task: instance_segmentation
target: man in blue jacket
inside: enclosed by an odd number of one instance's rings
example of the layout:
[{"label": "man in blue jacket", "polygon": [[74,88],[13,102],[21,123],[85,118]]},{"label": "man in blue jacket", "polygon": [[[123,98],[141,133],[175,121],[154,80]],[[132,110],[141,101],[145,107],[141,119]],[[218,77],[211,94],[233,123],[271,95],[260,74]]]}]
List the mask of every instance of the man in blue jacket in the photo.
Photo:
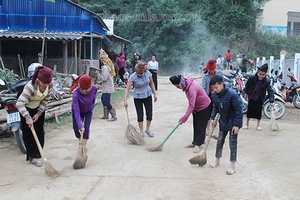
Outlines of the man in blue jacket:
[{"label": "man in blue jacket", "polygon": [[239,130],[242,126],[243,120],[242,101],[238,94],[230,88],[224,84],[223,78],[219,75],[215,75],[210,79],[210,84],[213,88],[214,92],[212,92],[213,110],[212,109],[211,120],[214,120],[218,112],[220,114],[219,125],[219,135],[216,147],[216,151],[215,155],[216,159],[214,163],[209,165],[209,167],[213,168],[217,167],[220,163],[220,159],[222,156],[222,151],[226,136],[229,132],[230,159],[230,165],[226,172],[227,175],[231,175],[235,173],[235,165],[237,154],[237,137]]}]

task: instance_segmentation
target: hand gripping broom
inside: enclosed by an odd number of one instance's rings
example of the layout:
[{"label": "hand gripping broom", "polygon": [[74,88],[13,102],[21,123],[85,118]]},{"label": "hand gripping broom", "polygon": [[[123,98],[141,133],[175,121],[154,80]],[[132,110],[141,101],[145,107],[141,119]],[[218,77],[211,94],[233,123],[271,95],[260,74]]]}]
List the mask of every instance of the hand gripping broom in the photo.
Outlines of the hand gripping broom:
[{"label": "hand gripping broom", "polygon": [[59,174],[59,172],[48,162],[40,143],[36,133],[33,124],[30,128],[36,143],[39,151],[41,155],[42,159],[43,157],[45,167],[45,171],[47,175],[52,177],[60,175]]},{"label": "hand gripping broom", "polygon": [[207,159],[206,152],[210,141],[215,127],[216,127],[218,119],[219,119],[219,114],[218,112],[214,120],[213,121],[210,134],[209,133],[209,137],[206,143],[205,144],[204,150],[200,152],[200,155],[195,156],[188,161],[192,164],[199,164],[200,168],[201,167],[207,163]]}]

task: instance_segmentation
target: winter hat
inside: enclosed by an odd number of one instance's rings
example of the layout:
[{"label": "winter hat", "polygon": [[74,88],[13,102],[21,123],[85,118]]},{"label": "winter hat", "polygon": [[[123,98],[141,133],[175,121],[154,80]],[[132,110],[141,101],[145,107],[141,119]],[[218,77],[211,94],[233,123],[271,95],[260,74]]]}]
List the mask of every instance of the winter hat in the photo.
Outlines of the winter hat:
[{"label": "winter hat", "polygon": [[215,70],[216,68],[216,60],[214,59],[209,59],[206,65],[206,70]]},{"label": "winter hat", "polygon": [[41,82],[47,84],[51,83],[52,79],[52,69],[49,68],[45,66],[38,66],[40,67],[36,67],[35,71],[32,77],[32,82],[33,86],[36,80],[37,79]]},{"label": "winter hat", "polygon": [[172,84],[179,84],[181,79],[181,75],[173,75],[175,76],[171,76],[169,79]]},{"label": "winter hat", "polygon": [[268,64],[266,63],[262,65],[263,66],[258,67],[258,70],[265,72],[269,71],[268,70]]},{"label": "winter hat", "polygon": [[91,88],[92,84],[92,78],[90,76],[86,75],[82,75],[79,80],[79,87],[84,90],[87,90]]}]

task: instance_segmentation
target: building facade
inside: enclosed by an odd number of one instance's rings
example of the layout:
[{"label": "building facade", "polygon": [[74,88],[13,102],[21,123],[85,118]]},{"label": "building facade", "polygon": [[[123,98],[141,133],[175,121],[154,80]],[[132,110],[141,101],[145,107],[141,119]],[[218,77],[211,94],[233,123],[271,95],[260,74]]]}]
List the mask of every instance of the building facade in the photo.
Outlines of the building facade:
[{"label": "building facade", "polygon": [[259,14],[257,20],[257,28],[263,31],[269,31],[280,34],[285,35],[300,35],[300,0],[289,0],[285,1],[281,0],[269,0],[264,4],[260,6],[259,10]]}]

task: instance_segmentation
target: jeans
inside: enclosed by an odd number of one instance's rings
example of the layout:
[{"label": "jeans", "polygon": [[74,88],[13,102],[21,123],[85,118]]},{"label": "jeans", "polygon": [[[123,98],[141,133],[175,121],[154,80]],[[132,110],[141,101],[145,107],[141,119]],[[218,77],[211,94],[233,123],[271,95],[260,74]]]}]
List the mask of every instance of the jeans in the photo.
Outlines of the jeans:
[{"label": "jeans", "polygon": [[[235,134],[233,135],[229,134],[229,138],[230,154],[230,162],[236,162],[237,154],[237,136],[239,135]],[[217,158],[221,158],[222,156],[223,144],[224,146],[225,139],[228,133],[231,133],[231,131],[222,131],[220,130],[218,139],[217,144],[215,157]]]}]

